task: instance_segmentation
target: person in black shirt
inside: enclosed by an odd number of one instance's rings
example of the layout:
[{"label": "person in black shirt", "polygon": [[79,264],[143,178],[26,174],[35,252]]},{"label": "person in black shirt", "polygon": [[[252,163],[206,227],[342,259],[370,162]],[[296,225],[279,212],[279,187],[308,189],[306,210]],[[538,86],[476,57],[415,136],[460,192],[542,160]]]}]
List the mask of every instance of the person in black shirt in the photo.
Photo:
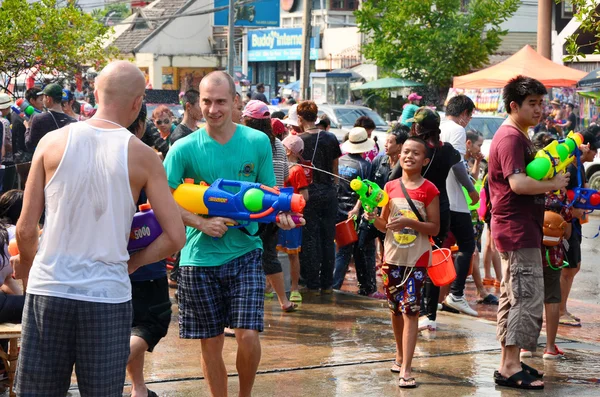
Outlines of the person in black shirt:
[{"label": "person in black shirt", "polygon": [[[569,265],[562,269],[560,282],[561,292],[560,313],[559,324],[574,326],[581,326],[580,319],[569,312],[567,306],[569,296],[575,276],[579,272],[581,264],[581,257],[582,229],[580,219],[583,215],[584,211],[579,209],[573,209],[574,218],[572,222],[572,232],[568,242],[567,261]],[[592,126],[583,132],[583,145],[589,145],[590,150],[586,153],[582,153],[581,158],[582,165],[586,162],[590,162],[594,160],[600,147],[600,142],[597,137],[600,132],[600,127],[596,126]],[[571,176],[566,189],[571,190],[579,186],[581,180],[581,187],[587,187],[587,182],[584,167],[579,168],[577,164],[572,164],[567,169]]]},{"label": "person in black shirt", "polygon": [[31,118],[28,129],[25,134],[25,142],[27,150],[33,153],[39,142],[47,133],[63,127],[69,124],[78,121],[63,112],[61,104],[65,93],[60,85],[53,83],[46,86],[43,91],[44,99],[44,104],[49,112],[38,114]]},{"label": "person in black shirt", "polygon": [[259,83],[256,87],[256,91],[252,93],[251,100],[259,100],[269,105],[269,103],[265,95],[264,96],[265,88],[265,87],[263,83]]},{"label": "person in black shirt", "polygon": [[199,90],[191,89],[186,91],[181,100],[184,108],[184,115],[182,121],[169,136],[169,139],[172,146],[177,140],[187,136],[198,129],[197,124],[203,117],[199,104]]},{"label": "person in black shirt", "polygon": [[341,151],[336,137],[331,133],[322,130],[315,126],[318,110],[316,104],[312,101],[304,101],[297,105],[298,122],[305,132],[300,136],[304,142],[303,163],[316,169],[305,168],[309,185],[309,199],[304,211],[306,222],[302,238],[302,249],[300,253],[301,275],[307,286],[315,294],[324,293],[328,294],[332,293],[335,252],[334,240],[337,209],[337,186],[338,160],[341,155]]},{"label": "person in black shirt", "polygon": [[564,135],[566,138],[566,136],[569,132],[574,131],[577,126],[577,118],[573,111],[574,110],[574,106],[572,103],[568,103],[566,107],[567,111],[567,118],[565,123],[563,124],[557,124],[564,129]]}]

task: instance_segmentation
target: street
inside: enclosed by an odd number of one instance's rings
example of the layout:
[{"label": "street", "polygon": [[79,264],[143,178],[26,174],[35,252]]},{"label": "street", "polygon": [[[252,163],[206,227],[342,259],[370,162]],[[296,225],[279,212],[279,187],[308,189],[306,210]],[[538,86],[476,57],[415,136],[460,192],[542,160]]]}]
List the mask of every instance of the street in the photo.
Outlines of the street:
[{"label": "street", "polygon": [[[300,312],[283,314],[276,300],[265,300],[265,332],[261,334],[262,358],[254,389],[253,396],[409,396],[439,396],[442,386],[445,396],[523,396],[519,391],[496,387],[491,376],[500,362],[500,348],[495,339],[495,306],[475,305],[481,317],[475,318],[442,312],[438,316],[438,331],[422,332],[418,340],[413,367],[419,387],[412,392],[397,388],[397,375],[388,371],[394,358],[393,335],[386,302],[358,296],[348,292],[339,292],[331,296],[305,297]],[[566,359],[554,361],[542,360],[541,355],[545,341],[544,333],[540,336],[538,353],[528,363],[547,372],[544,396],[596,396],[600,394],[600,303],[598,291],[600,276],[598,260],[594,258],[598,251],[597,239],[584,239],[583,270],[575,279],[569,310],[582,317],[582,328],[560,326],[558,344],[566,353]],[[177,306],[173,304],[174,311],[168,336],[160,342],[152,354],[147,354],[145,370],[148,387],[160,396],[209,396],[201,370],[199,341],[178,339]],[[237,372],[235,367],[236,341],[226,337],[224,351],[225,362],[229,375],[229,395],[237,395]],[[593,217],[584,228],[584,236],[592,237],[600,224],[600,217]],[[466,286],[469,302],[475,304],[475,288],[471,283]],[[73,376],[70,396],[79,396]],[[353,289],[352,274],[348,274],[347,288]],[[287,263],[285,256],[279,255],[286,269]]]}]

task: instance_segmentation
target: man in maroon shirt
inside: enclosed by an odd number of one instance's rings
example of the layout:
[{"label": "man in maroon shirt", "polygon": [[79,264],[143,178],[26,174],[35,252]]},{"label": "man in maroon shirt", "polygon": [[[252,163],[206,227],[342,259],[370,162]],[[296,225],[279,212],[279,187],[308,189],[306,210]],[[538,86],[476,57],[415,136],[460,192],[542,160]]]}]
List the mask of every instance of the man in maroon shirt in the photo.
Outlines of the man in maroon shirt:
[{"label": "man in maroon shirt", "polygon": [[489,164],[489,184],[492,206],[491,232],[502,259],[502,274],[501,293],[497,319],[497,336],[502,345],[502,355],[500,368],[494,375],[496,385],[525,389],[543,389],[542,374],[534,369],[520,362],[520,348],[535,351],[542,324],[543,304],[543,273],[541,253],[542,239],[542,226],[544,215],[544,192],[563,189],[569,181],[569,173],[562,173],[549,180],[537,181],[527,176],[525,172],[526,165],[533,160],[536,152],[528,136],[527,129],[537,125],[542,115],[542,102],[547,90],[538,80],[518,75],[504,87],[503,99],[508,115],[507,119],[494,136],[490,149]]}]

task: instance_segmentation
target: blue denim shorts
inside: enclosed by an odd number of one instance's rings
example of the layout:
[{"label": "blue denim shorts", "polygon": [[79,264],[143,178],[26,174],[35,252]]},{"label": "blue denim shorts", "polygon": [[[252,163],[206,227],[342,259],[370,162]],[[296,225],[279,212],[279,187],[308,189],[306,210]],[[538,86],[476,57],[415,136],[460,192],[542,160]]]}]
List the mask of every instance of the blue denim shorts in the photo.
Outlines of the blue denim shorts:
[{"label": "blue denim shorts", "polygon": [[262,266],[262,250],[256,249],[233,260],[223,265],[211,267],[189,266],[180,266],[178,284],[179,314],[179,328],[180,338],[189,339],[205,339],[215,337],[223,333],[225,327],[263,331],[265,276]]}]

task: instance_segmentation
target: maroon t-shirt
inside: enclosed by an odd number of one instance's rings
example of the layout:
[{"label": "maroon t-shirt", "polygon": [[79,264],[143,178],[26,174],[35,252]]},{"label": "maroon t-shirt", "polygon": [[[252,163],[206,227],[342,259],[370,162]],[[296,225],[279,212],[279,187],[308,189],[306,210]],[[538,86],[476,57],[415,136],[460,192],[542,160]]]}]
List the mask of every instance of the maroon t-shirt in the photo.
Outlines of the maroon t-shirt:
[{"label": "maroon t-shirt", "polygon": [[517,195],[511,190],[508,179],[510,175],[525,172],[526,165],[535,157],[536,151],[530,140],[515,127],[508,125],[502,125],[495,134],[490,147],[488,180],[492,206],[492,214],[491,227],[492,235],[499,251],[504,252],[513,251],[526,248],[542,248],[542,228],[544,216],[544,195]]}]

